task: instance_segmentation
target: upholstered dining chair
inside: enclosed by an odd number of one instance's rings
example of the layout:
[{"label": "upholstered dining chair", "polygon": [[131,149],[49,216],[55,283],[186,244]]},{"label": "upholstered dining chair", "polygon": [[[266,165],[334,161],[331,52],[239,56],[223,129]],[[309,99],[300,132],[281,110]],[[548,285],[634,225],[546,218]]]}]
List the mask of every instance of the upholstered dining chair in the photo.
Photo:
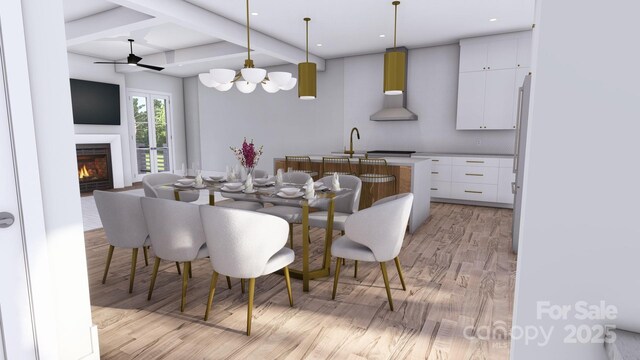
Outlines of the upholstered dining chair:
[{"label": "upholstered dining chair", "polygon": [[96,190],[93,194],[98,211],[109,245],[108,253],[102,283],[105,283],[115,247],[132,249],[132,257],[130,278],[129,285],[129,293],[132,293],[135,275],[138,252],[139,248],[142,248],[144,252],[145,262],[148,266],[147,251],[147,247],[150,245],[148,232],[141,205],[141,197],[124,193],[112,192],[108,192]]},{"label": "upholstered dining chair", "polygon": [[[149,231],[151,245],[156,255],[148,295],[148,301],[152,295],[161,260],[184,263],[182,274],[182,291],[180,311],[183,312],[185,307],[188,281],[192,261],[204,258],[209,256],[198,205],[164,199],[146,198],[141,199],[144,217]],[[230,281],[228,277],[227,281],[230,288]]]},{"label": "upholstered dining chair", "polygon": [[[347,219],[350,215],[357,212],[359,208],[361,190],[362,188],[362,182],[357,176],[347,175],[339,175],[340,187],[353,190],[347,196],[336,198],[334,205],[334,219],[333,226],[334,230],[345,231],[344,225]],[[309,214],[309,223],[311,227],[326,228],[327,222],[327,209],[328,205],[318,208],[323,211],[314,212]],[[327,187],[331,189],[333,176],[327,176],[319,180]]]},{"label": "upholstered dining chair", "polygon": [[[171,200],[175,200],[174,190],[169,189],[161,189],[156,187],[159,185],[168,184],[177,182],[177,180],[183,178],[182,176],[170,173],[159,173],[155,174],[149,174],[144,176],[142,180],[145,196],[153,198],[161,198]],[[187,202],[193,202],[198,200],[200,196],[200,191],[180,191],[180,201]]]},{"label": "upholstered dining chair", "polygon": [[[302,224],[302,208],[298,207],[284,206],[278,205],[276,206],[266,207],[256,210],[259,212],[280,217],[289,223],[289,236],[290,246],[293,250],[293,224]],[[312,177],[308,174],[303,172],[293,171],[295,172],[288,172],[283,174],[283,179],[284,183],[289,183],[301,187]]]},{"label": "upholstered dining chair", "polygon": [[254,169],[253,172],[253,178],[267,178],[268,176],[268,175],[267,171],[258,169]]},{"label": "upholstered dining chair", "polygon": [[228,209],[216,207],[200,206],[200,213],[206,237],[206,242],[211,254],[210,258],[213,271],[204,319],[207,322],[213,300],[218,274],[244,279],[249,279],[247,322],[246,335],[250,335],[255,286],[255,279],[283,268],[290,306],[293,306],[293,301],[288,267],[294,260],[294,251],[285,247],[287,240],[287,223],[283,220],[274,216],[235,209]]},{"label": "upholstered dining chair", "polygon": [[384,198],[375,203],[369,208],[361,210],[347,219],[345,226],[345,235],[333,242],[331,249],[332,256],[337,257],[332,299],[335,299],[339,276],[341,260],[345,258],[361,261],[379,262],[384,280],[387,295],[391,311],[394,310],[386,267],[386,262],[394,259],[402,286],[406,292],[406,287],[398,256],[401,249],[413,202],[413,194],[405,193]]}]

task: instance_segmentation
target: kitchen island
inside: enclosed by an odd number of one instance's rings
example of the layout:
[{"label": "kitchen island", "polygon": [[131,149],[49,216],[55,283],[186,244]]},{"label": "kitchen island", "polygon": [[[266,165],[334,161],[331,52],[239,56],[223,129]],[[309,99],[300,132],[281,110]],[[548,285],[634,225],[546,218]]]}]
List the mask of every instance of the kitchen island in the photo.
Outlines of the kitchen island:
[{"label": "kitchen island", "polygon": [[[431,166],[431,160],[427,158],[391,157],[384,157],[388,164],[391,172],[396,177],[397,185],[397,193],[403,193],[410,192],[414,194],[414,201],[409,222],[409,232],[413,233],[428,219],[430,210]],[[312,171],[316,172],[321,178],[323,173],[322,164],[323,157],[336,157],[335,153],[328,155],[313,155],[309,156],[312,163]],[[274,173],[279,169],[286,170],[284,158],[274,158]],[[358,165],[359,159],[355,157],[350,159],[353,171],[358,172]]]}]

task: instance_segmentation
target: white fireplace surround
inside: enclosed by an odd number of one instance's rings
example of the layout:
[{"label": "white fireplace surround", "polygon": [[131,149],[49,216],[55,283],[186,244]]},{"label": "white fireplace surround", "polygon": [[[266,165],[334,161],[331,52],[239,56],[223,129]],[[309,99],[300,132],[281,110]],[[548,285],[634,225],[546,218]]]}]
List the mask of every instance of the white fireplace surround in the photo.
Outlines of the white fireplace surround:
[{"label": "white fireplace surround", "polygon": [[124,188],[124,175],[123,160],[121,142],[121,136],[118,134],[76,134],[74,138],[75,140],[75,144],[110,144],[110,149],[113,183],[114,188]]}]

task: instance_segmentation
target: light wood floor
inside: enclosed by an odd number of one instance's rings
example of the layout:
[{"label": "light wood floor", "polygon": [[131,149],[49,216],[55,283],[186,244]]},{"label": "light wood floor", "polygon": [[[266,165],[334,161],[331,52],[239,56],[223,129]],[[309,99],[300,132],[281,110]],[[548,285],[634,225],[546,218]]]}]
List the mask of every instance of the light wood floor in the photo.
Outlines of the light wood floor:
[{"label": "light wood floor", "polygon": [[[479,330],[489,326],[492,330],[509,329],[511,324],[516,264],[516,260],[510,249],[511,210],[433,203],[431,219],[413,235],[407,235],[400,256],[408,288],[403,292],[392,261],[387,264],[396,312],[389,310],[379,265],[374,263],[360,263],[357,280],[353,278],[353,261],[343,266],[336,301],[331,300],[332,278],[312,281],[310,293],[303,293],[301,280],[292,280],[295,307],[289,307],[283,276],[272,275],[257,279],[251,338],[245,335],[247,294],[241,294],[239,280],[233,278],[233,288],[229,291],[224,277],[220,277],[209,322],[202,321],[212,269],[207,259],[193,264],[193,277],[190,281],[185,313],[180,313],[180,280],[174,264],[166,262],[161,265],[152,301],[146,300],[152,265],[145,268],[141,250],[133,294],[127,294],[131,251],[116,248],[106,285],[101,284],[107,248],[103,230],[85,232],[93,319],[99,328],[100,350],[103,359],[405,359],[509,359],[509,339],[486,340],[466,339],[463,332],[466,327]],[[323,230],[312,230],[313,251],[320,258]],[[296,231],[297,255],[301,249],[300,228]]]}]

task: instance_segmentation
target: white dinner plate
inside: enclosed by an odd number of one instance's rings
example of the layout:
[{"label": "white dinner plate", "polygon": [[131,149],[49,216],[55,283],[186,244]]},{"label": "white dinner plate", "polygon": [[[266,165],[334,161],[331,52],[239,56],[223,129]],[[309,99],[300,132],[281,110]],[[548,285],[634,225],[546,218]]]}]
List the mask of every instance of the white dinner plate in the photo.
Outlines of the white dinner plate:
[{"label": "white dinner plate", "polygon": [[298,198],[304,195],[304,192],[301,191],[297,193],[292,195],[287,195],[282,192],[278,192],[277,195],[278,196],[284,198],[291,199]]},{"label": "white dinner plate", "polygon": [[265,187],[270,186],[275,184],[275,182],[271,181],[263,184],[259,184],[254,182],[254,186],[261,187]]},{"label": "white dinner plate", "polygon": [[215,178],[209,177],[205,180],[213,182],[224,182],[226,179],[224,177],[220,178]]},{"label": "white dinner plate", "polygon": [[[318,187],[314,186],[314,190],[317,191],[322,191],[328,189],[326,186],[323,185]],[[304,187],[306,190],[306,185]]]},{"label": "white dinner plate", "polygon": [[230,192],[234,193],[243,191],[246,188],[243,186],[239,188],[234,189],[230,189],[225,186],[224,185],[221,189],[221,191]]},{"label": "white dinner plate", "polygon": [[254,189],[250,191],[249,191],[245,189],[244,191],[243,189],[243,193],[248,194],[253,194],[258,192],[258,190]]},{"label": "white dinner plate", "polygon": [[205,189],[207,186],[204,184],[200,185],[193,185],[193,188],[198,189]]},{"label": "white dinner plate", "polygon": [[190,188],[194,185],[192,184],[186,184],[177,183],[173,184],[175,187],[184,188]]}]

